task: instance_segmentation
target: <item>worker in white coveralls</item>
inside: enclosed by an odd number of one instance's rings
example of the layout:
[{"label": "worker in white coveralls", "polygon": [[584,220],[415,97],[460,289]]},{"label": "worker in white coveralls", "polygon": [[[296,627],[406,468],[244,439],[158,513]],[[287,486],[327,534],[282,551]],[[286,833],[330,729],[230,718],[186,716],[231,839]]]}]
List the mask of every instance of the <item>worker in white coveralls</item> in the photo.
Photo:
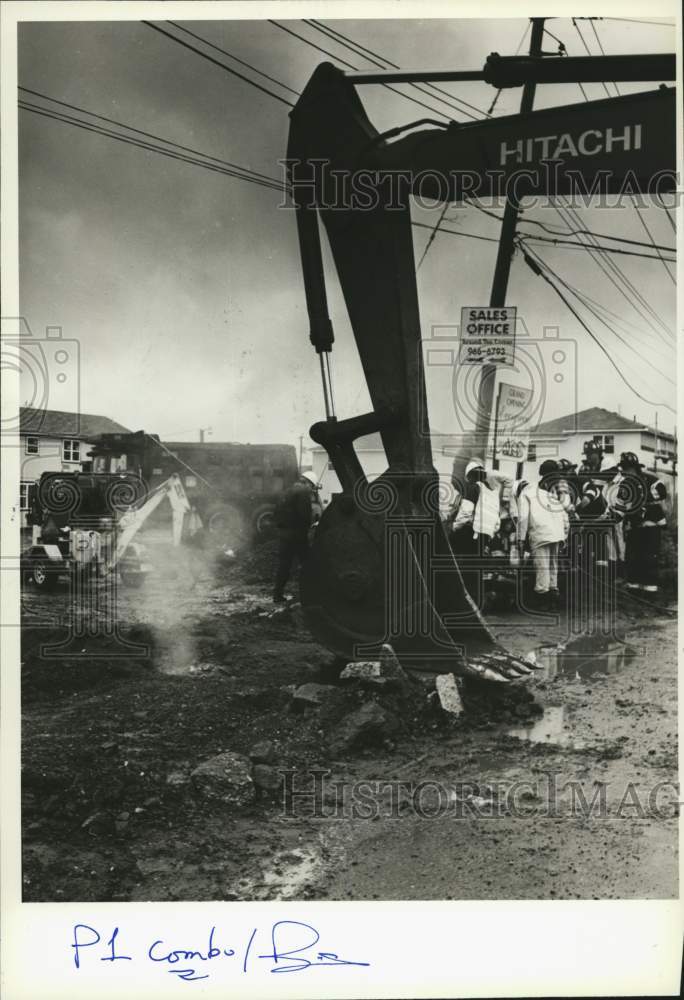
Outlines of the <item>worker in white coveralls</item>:
[{"label": "worker in white coveralls", "polygon": [[491,539],[499,529],[501,518],[501,502],[504,491],[510,491],[512,484],[511,478],[493,470],[487,470],[481,459],[471,459],[465,469],[465,485],[449,523],[451,547],[457,557],[465,585],[474,601],[480,606],[484,599],[482,583],[484,568],[480,562],[488,556]]},{"label": "worker in white coveralls", "polygon": [[535,602],[540,609],[547,610],[554,606],[558,599],[558,558],[560,545],[565,542],[569,529],[569,517],[560,500],[546,488],[551,477],[557,476],[558,468],[556,461],[546,460],[539,468],[540,480],[536,483],[530,483],[524,480],[517,480],[513,488],[513,498],[518,512],[517,537],[521,551],[526,541],[529,545],[535,572]]}]

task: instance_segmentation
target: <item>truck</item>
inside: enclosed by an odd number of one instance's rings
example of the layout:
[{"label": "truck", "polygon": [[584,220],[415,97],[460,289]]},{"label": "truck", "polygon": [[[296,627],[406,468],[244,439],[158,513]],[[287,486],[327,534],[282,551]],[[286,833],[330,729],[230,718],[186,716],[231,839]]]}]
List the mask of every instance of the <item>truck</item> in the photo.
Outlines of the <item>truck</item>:
[{"label": "truck", "polygon": [[206,528],[219,542],[235,551],[269,537],[273,530],[272,520],[275,509],[284,492],[296,481],[299,471],[295,446],[285,444],[248,444],[232,442],[162,442],[158,435],[139,431],[132,433],[114,433],[99,435],[91,453],[94,473],[133,473],[152,490],[172,475],[177,475],[181,481],[191,507],[197,512]]},{"label": "truck", "polygon": [[32,543],[21,555],[22,579],[41,590],[53,590],[63,575],[78,576],[84,585],[117,571],[124,585],[137,587],[142,584],[150,568],[145,559],[145,547],[136,537],[144,524],[165,499],[169,500],[173,516],[173,544],[180,545],[185,518],[192,510],[179,476],[174,474],[151,490],[145,489],[138,477],[130,473],[98,474],[78,472],[45,472],[41,477],[31,499],[28,520],[32,528]]}]

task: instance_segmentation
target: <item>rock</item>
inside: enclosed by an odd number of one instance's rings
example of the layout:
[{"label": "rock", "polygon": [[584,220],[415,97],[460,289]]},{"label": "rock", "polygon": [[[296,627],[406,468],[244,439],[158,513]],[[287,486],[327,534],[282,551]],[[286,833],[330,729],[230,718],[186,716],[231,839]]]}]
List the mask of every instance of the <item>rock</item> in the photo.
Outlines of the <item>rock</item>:
[{"label": "rock", "polygon": [[266,764],[255,764],[252,769],[252,777],[255,785],[265,791],[274,792],[278,791],[282,783],[282,778],[279,772],[274,768]]},{"label": "rock", "polygon": [[174,786],[179,786],[187,784],[189,780],[189,777],[187,773],[179,770],[170,771],[166,778],[166,784]]},{"label": "rock", "polygon": [[408,682],[408,678],[400,664],[390,644],[382,644],[381,653],[379,660],[367,661],[359,661],[348,663],[340,675],[340,680],[355,680],[376,687],[383,687],[389,684],[403,684]]},{"label": "rock", "polygon": [[451,716],[458,717],[463,713],[463,705],[458,687],[455,678],[453,674],[441,674],[436,677],[435,684],[437,696],[442,709]]},{"label": "rock", "polygon": [[340,675],[340,680],[361,680],[371,682],[376,681],[381,679],[381,665],[379,661],[359,661],[348,663],[342,671]]},{"label": "rock", "polygon": [[249,759],[244,755],[228,751],[206,760],[192,772],[191,778],[196,789],[208,799],[222,802],[229,805],[242,806],[252,801],[256,797]]},{"label": "rock", "polygon": [[345,716],[329,735],[329,748],[334,753],[350,749],[380,743],[400,727],[397,718],[375,702],[371,701]]},{"label": "rock", "polygon": [[407,682],[408,678],[397,658],[395,652],[390,644],[383,644],[381,648],[380,664],[381,668],[381,676],[401,682]]},{"label": "rock", "polygon": [[295,706],[305,708],[318,708],[333,700],[339,699],[341,693],[338,687],[312,682],[308,682],[298,687],[295,691],[293,696]]},{"label": "rock", "polygon": [[249,756],[252,762],[256,764],[264,764],[273,762],[276,755],[273,743],[269,740],[262,740],[253,745],[249,752]]}]

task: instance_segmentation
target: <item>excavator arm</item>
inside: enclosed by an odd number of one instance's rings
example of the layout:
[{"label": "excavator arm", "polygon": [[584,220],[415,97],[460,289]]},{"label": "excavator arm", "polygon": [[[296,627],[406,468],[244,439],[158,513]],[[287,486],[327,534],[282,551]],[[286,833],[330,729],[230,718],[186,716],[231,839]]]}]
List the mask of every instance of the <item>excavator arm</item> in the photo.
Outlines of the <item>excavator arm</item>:
[{"label": "excavator arm", "polygon": [[173,543],[176,547],[180,543],[185,515],[190,512],[191,507],[180,478],[177,474],[173,474],[155,489],[137,506],[123,515],[117,526],[116,546],[107,567],[110,572],[116,567],[136,535],[156,508],[168,497],[172,510],[172,531]]},{"label": "excavator arm", "polygon": [[[548,156],[560,148],[577,149],[591,121],[595,149],[599,139],[618,148],[619,129],[634,156],[614,156],[604,190],[616,190],[628,168],[642,189],[648,188],[653,154],[659,163],[674,163],[674,90],[659,91],[564,109],[565,147],[560,147],[559,108],[495,121],[442,125],[427,119],[380,135],[370,122],[351,80],[326,62],[317,68],[292,112],[287,156],[291,192],[295,205],[311,339],[321,361],[327,418],[311,427],[311,438],[325,447],[342,487],[322,516],[301,580],[302,603],[312,633],[339,656],[360,657],[376,651],[382,642],[391,642],[403,663],[412,669],[469,674],[493,681],[510,680],[530,673],[530,667],[498,646],[466,588],[443,529],[438,510],[439,485],[432,461],[424,377],[410,206],[412,194],[451,201],[473,194],[496,194],[541,141]],[[373,412],[340,420],[335,416],[328,358],[335,338],[328,310],[319,223],[325,228],[373,406]],[[516,198],[534,192],[563,193],[573,183],[571,159],[517,179]],[[353,447],[357,437],[379,432],[389,467],[379,478],[369,484]],[[636,130],[635,114],[658,119],[658,129],[649,134],[648,155],[641,155],[645,129]],[[663,127],[662,115],[673,117],[671,134]]]}]

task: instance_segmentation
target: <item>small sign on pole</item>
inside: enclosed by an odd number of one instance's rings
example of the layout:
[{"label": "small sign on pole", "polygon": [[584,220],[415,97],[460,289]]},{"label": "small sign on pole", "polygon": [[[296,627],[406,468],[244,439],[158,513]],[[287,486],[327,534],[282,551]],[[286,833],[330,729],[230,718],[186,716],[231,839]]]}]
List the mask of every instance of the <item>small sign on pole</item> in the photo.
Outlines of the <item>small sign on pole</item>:
[{"label": "small sign on pole", "polygon": [[494,417],[494,431],[491,452],[492,459],[503,458],[522,462],[526,461],[529,441],[529,407],[532,397],[532,389],[504,383],[500,383]]},{"label": "small sign on pole", "polygon": [[516,307],[497,307],[481,306],[479,307],[463,307],[461,313],[459,364],[466,364],[514,366]]}]

